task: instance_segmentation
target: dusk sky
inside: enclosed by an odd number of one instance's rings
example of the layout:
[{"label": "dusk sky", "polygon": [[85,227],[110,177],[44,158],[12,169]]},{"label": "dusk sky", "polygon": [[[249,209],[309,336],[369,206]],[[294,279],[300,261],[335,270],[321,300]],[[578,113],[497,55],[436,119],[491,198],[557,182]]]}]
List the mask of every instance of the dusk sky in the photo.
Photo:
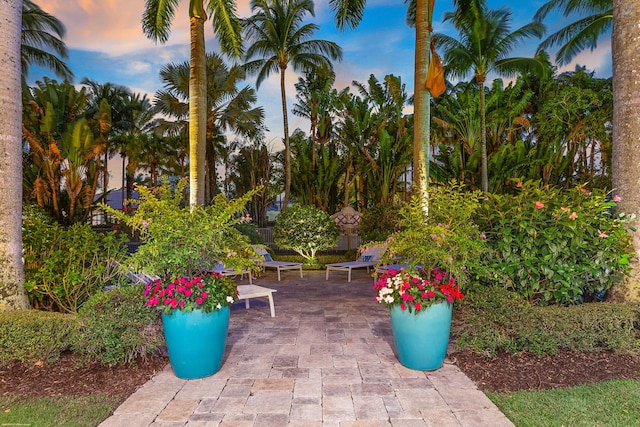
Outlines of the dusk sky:
[{"label": "dusk sky", "polygon": [[[159,71],[162,66],[170,62],[178,63],[188,60],[189,51],[188,16],[187,12],[188,0],[181,0],[179,12],[175,16],[168,42],[164,45],[156,44],[143,35],[140,23],[144,6],[144,0],[35,0],[41,8],[57,17],[65,24],[67,32],[64,40],[71,52],[67,62],[75,74],[74,83],[78,84],[84,76],[100,83],[109,82],[126,86],[134,92],[148,94],[152,100],[156,90],[160,89]],[[406,25],[406,4],[399,0],[368,0],[364,19],[355,30],[337,31],[327,0],[315,2],[315,17],[307,16],[308,20],[321,26],[314,38],[335,41],[343,50],[343,62],[334,64],[337,77],[335,87],[339,90],[350,85],[353,80],[365,82],[372,73],[381,81],[387,73],[400,76],[410,95],[413,91],[414,30]],[[258,104],[265,108],[268,145],[277,149],[283,136],[278,74],[273,75],[258,88]],[[584,65],[598,77],[611,77],[610,37],[599,39],[595,52],[584,51],[574,62],[558,71],[573,70],[576,64]],[[545,1],[487,0],[491,9],[505,7],[511,10],[513,18],[512,31],[531,21],[536,11]],[[450,27],[442,24],[443,13],[454,9],[450,0],[435,0],[434,31],[457,36]],[[295,102],[295,83],[299,76],[291,69],[287,69],[288,108]],[[540,40],[532,39],[513,56],[533,56]],[[207,35],[207,51],[220,51],[213,35],[211,20],[205,24]],[[290,133],[298,127],[308,133],[307,121],[291,114],[289,118]],[[32,68],[28,80],[31,84],[45,75],[55,78],[52,73]],[[237,0],[238,11],[241,16],[250,15],[249,0]],[[558,21],[547,23],[547,34],[558,29],[559,22],[565,24],[570,20]],[[251,77],[245,82],[255,87],[255,79]]]}]

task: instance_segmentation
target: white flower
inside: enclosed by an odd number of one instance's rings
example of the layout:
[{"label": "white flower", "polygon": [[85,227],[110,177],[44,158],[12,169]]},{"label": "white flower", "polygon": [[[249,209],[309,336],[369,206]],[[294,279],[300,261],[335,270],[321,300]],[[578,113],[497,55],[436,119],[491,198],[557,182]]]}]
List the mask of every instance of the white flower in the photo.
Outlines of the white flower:
[{"label": "white flower", "polygon": [[218,303],[216,307],[217,310],[218,308],[218,310],[222,308],[220,303]]},{"label": "white flower", "polygon": [[231,303],[235,302],[234,301],[233,297],[229,296],[227,296],[226,299],[227,302]]}]

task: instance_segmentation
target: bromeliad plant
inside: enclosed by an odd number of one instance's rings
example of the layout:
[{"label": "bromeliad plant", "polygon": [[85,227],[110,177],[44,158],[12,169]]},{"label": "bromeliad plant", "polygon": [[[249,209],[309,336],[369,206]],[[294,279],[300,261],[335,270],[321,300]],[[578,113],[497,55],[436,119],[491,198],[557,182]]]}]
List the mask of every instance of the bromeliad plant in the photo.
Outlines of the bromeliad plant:
[{"label": "bromeliad plant", "polygon": [[419,271],[412,270],[408,271],[404,270],[400,271],[391,270],[387,273],[382,274],[375,284],[377,294],[376,301],[390,308],[395,305],[399,305],[401,309],[417,313],[437,303],[443,302],[452,303],[465,297],[457,285],[453,276],[436,267],[431,273],[429,279],[423,278]]},{"label": "bromeliad plant", "polygon": [[210,274],[188,278],[183,276],[169,282],[158,279],[147,283],[145,287],[144,295],[148,298],[146,304],[151,307],[156,307],[166,314],[170,314],[174,310],[179,310],[189,312],[197,309],[207,313],[229,306],[237,299],[237,288],[235,282],[230,278],[214,272]]}]

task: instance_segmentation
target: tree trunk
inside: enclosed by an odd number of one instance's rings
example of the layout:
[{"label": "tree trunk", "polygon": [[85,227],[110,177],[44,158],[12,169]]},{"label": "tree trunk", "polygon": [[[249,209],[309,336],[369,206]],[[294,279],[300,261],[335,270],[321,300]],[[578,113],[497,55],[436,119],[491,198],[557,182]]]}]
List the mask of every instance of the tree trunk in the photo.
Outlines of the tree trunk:
[{"label": "tree trunk", "polygon": [[426,79],[430,57],[430,44],[431,40],[430,17],[428,0],[417,0],[416,7],[416,41],[414,67],[414,124],[413,147],[413,186],[418,190],[423,202],[424,215],[428,216],[428,194],[430,138],[430,94],[426,87]]},{"label": "tree trunk", "polygon": [[290,145],[288,127],[288,118],[286,98],[285,79],[285,68],[281,68],[280,71],[281,99],[282,105],[284,132],[284,158],[285,180],[284,198],[283,203],[282,210],[286,209],[288,205],[290,197],[291,179],[291,164]]},{"label": "tree trunk", "polygon": [[[640,60],[640,33],[638,29],[640,25],[640,1],[613,0],[613,23],[612,44],[613,66],[613,91],[614,103],[613,126],[612,171],[613,192],[622,198],[617,211],[629,214],[636,214],[636,218],[631,225],[638,229],[640,225],[640,140],[640,99],[638,95],[640,91]],[[636,260],[633,264],[632,274],[626,284],[615,290],[615,296],[634,301],[640,300],[640,263]],[[640,231],[631,233],[635,253],[640,257]]]},{"label": "tree trunk", "polygon": [[3,71],[0,75],[0,147],[0,219],[0,311],[7,311],[29,309],[29,302],[24,290],[24,278],[22,256],[22,148],[21,122],[22,114],[21,91],[21,67],[20,56],[22,0],[0,0],[0,62]]},{"label": "tree trunk", "polygon": [[190,65],[189,88],[189,137],[190,159],[190,207],[203,206],[205,198],[205,183],[206,121],[206,93],[205,50],[204,29],[205,17],[190,17]]},{"label": "tree trunk", "polygon": [[481,187],[483,192],[488,192],[488,165],[487,146],[486,123],[486,114],[485,107],[486,106],[484,85],[485,81],[483,77],[482,79],[477,79],[477,81],[480,93],[480,115],[481,149]]}]

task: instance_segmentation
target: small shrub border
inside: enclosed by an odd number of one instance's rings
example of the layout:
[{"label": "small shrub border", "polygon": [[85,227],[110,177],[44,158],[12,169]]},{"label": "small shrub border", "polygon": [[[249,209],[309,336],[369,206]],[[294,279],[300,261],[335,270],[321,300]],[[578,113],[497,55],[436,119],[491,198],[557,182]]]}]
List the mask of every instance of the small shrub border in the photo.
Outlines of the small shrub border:
[{"label": "small shrub border", "polygon": [[83,356],[88,361],[99,361],[104,365],[114,365],[122,363],[132,364],[139,358],[145,359],[158,353],[158,349],[164,344],[161,322],[157,311],[145,306],[144,285],[137,284],[128,286],[122,286],[94,295],[87,301],[78,314],[79,332],[72,342],[72,351]]},{"label": "small shrub border", "polygon": [[468,289],[466,297],[456,308],[455,314],[456,320],[455,337],[456,345],[460,348],[468,348],[477,352],[493,355],[501,351],[513,354],[525,351],[540,356],[556,353],[560,350],[587,351],[640,351],[640,305],[635,303],[617,303],[611,302],[589,303],[567,307],[557,306],[538,307],[531,304],[514,292],[498,287],[475,286]]},{"label": "small shrub border", "polygon": [[77,333],[78,328],[76,315],[34,310],[20,310],[22,311],[0,312],[0,365],[4,366],[15,361],[27,363],[35,363],[39,361],[53,362],[58,359],[61,353],[69,349],[71,345],[71,337]]}]

